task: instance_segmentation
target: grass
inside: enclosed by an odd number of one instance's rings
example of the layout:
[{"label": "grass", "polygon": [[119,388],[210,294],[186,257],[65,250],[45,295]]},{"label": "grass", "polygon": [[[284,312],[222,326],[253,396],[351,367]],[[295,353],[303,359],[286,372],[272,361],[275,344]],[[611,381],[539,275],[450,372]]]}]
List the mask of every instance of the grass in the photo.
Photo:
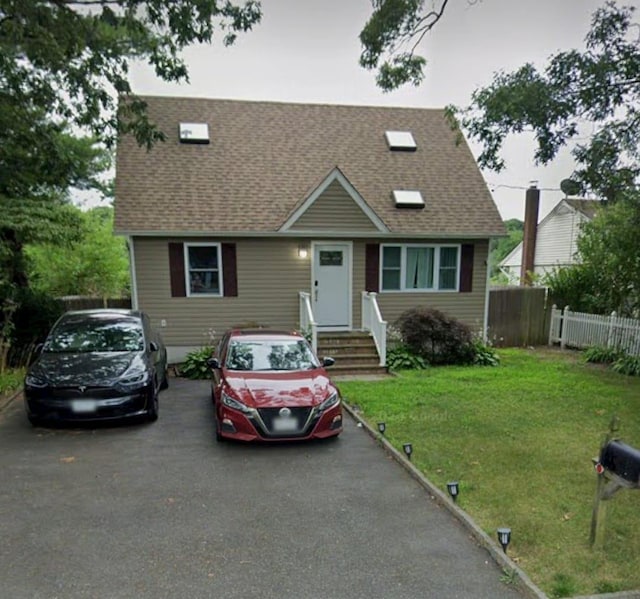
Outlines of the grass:
[{"label": "grass", "polygon": [[640,448],[640,378],[621,375],[599,366],[585,364],[572,353],[546,350],[502,350],[500,367],[443,367],[420,371],[405,371],[396,378],[379,382],[344,381],[340,386],[346,402],[358,405],[368,422],[386,421],[386,436],[399,450],[405,441],[413,444],[412,462],[433,482],[445,491],[447,480],[460,481],[459,505],[494,539],[499,526],[509,526],[513,531],[509,554],[550,597],[640,589],[640,520],[637,516],[640,492],[622,490],[608,502],[604,548],[593,551],[588,544],[596,478],[591,459],[597,455],[613,413],[620,418],[619,436],[628,443]]},{"label": "grass", "polygon": [[12,393],[22,385],[26,368],[7,370],[0,374],[0,397],[6,396]]}]

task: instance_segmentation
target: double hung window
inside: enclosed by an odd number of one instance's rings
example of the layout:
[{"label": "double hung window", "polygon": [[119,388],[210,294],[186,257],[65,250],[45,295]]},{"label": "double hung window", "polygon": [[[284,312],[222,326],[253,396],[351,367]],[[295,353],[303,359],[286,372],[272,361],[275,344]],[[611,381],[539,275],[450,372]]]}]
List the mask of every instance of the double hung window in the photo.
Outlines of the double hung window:
[{"label": "double hung window", "polygon": [[194,243],[185,245],[185,272],[188,296],[201,295],[209,295],[218,296],[222,295],[222,286],[221,249],[219,243]]},{"label": "double hung window", "polygon": [[405,245],[382,245],[381,271],[382,291],[457,291],[458,287],[460,260],[460,245],[427,245],[407,244]]}]

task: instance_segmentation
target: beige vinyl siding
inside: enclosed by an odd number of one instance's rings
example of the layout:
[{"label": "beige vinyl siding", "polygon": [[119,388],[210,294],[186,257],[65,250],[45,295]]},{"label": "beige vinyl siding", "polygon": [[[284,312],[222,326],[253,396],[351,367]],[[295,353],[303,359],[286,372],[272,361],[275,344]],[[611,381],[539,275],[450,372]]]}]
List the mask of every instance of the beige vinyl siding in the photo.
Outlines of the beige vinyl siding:
[{"label": "beige vinyl siding", "polygon": [[338,181],[334,181],[327,188],[292,226],[290,230],[301,231],[351,231],[356,232],[377,231],[376,226],[355,202],[352,198]]},{"label": "beige vinyl siding", "polygon": [[[210,242],[228,242],[236,244],[238,297],[171,297],[168,246],[169,242],[186,242],[190,239],[134,238],[139,308],[147,312],[155,326],[159,327],[166,344],[170,346],[200,346],[207,342],[209,329],[214,329],[218,335],[233,326],[254,323],[265,326],[290,329],[297,326],[299,319],[298,291],[310,290],[310,259],[301,259],[297,256],[298,242],[294,240],[256,239],[211,239]],[[166,327],[161,327],[162,319],[166,321]],[[207,239],[197,239],[203,243]]]},{"label": "beige vinyl siding", "polygon": [[[488,240],[474,242],[474,263],[473,268],[472,291],[467,293],[453,292],[380,292],[377,297],[383,319],[390,325],[406,310],[417,307],[428,307],[440,310],[464,322],[476,330],[481,330],[483,326],[486,282],[486,262],[488,255]],[[364,288],[365,252],[365,243],[354,246],[354,276],[359,287],[354,288],[354,294],[361,298],[361,292]],[[434,240],[433,243],[468,243],[464,240]],[[360,306],[358,306],[358,319],[361,318]],[[396,243],[411,243],[407,239]],[[354,322],[359,324],[361,320],[355,320],[355,309],[354,311]],[[386,241],[384,243],[394,243],[394,240]]]}]

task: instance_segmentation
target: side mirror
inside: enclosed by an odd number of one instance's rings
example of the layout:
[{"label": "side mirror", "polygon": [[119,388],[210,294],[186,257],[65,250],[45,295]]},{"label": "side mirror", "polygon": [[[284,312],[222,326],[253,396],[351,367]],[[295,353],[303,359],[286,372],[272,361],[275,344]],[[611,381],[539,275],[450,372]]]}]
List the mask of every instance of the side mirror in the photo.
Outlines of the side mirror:
[{"label": "side mirror", "polygon": [[325,367],[329,367],[334,365],[335,363],[335,359],[331,357],[324,357],[322,360],[322,366]]},{"label": "side mirror", "polygon": [[152,340],[149,344],[149,350],[152,352],[156,352],[159,350],[159,346],[157,342],[153,341]]},{"label": "side mirror", "polygon": [[44,345],[43,343],[38,343],[34,348],[33,354],[36,356],[40,354],[42,352]]},{"label": "side mirror", "polygon": [[207,359],[206,364],[212,369],[219,369],[220,367],[219,360],[216,358],[211,358]]}]

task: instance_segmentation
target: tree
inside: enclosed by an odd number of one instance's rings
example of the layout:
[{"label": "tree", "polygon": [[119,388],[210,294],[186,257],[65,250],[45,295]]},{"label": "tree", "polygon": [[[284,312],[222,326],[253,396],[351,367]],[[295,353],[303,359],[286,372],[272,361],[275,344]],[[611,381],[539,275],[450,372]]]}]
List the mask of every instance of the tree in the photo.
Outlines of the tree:
[{"label": "tree", "polygon": [[[592,15],[591,29],[585,37],[585,51],[571,50],[554,54],[541,72],[533,64],[526,64],[513,72],[496,74],[491,85],[474,91],[470,106],[463,110],[451,110],[451,114],[458,117],[463,130],[483,146],[478,161],[481,167],[497,171],[504,169],[505,163],[499,152],[508,134],[532,131],[537,145],[534,157],[537,163],[546,165],[554,159],[561,148],[573,144],[572,154],[577,165],[573,177],[584,193],[590,191],[607,200],[614,201],[625,196],[626,192],[636,188],[640,171],[640,41],[636,30],[640,24],[634,20],[634,7],[618,7],[614,2],[608,2]],[[590,132],[583,141],[586,123]]]},{"label": "tree", "polygon": [[124,238],[113,236],[113,209],[109,207],[98,207],[83,213],[77,208],[72,208],[78,212],[80,223],[79,239],[64,245],[34,244],[27,248],[27,254],[30,264],[30,278],[35,289],[56,297],[68,295],[83,295],[95,297],[117,297],[128,294],[130,284],[128,255]]},{"label": "tree", "polygon": [[[131,88],[127,78],[130,60],[147,61],[159,77],[167,81],[188,81],[188,71],[179,52],[190,43],[210,43],[217,27],[224,32],[224,44],[232,44],[238,32],[249,30],[261,18],[260,5],[256,0],[248,0],[241,6],[230,0],[48,0],[0,0],[0,85],[3,100],[19,117],[37,110],[54,122],[65,121],[91,132],[103,142],[113,143],[119,133],[131,131],[140,143],[149,145],[163,137],[147,117],[145,104],[131,95]],[[130,98],[117,112],[118,96]]]},{"label": "tree", "polygon": [[580,265],[557,270],[547,277],[546,282],[556,303],[561,306],[568,305],[574,310],[606,314],[614,311],[623,316],[633,316],[640,313],[640,260],[638,256],[638,232],[640,228],[640,195],[636,194],[599,210],[593,220],[584,224],[577,242]]},{"label": "tree", "polygon": [[359,37],[363,47],[360,59],[361,66],[368,69],[377,69],[377,85],[385,91],[390,91],[408,83],[418,86],[425,76],[423,72],[427,62],[424,57],[416,54],[416,49],[425,36],[443,16],[448,0],[439,0],[435,2],[432,9],[425,8],[425,0],[371,0],[374,10]]},{"label": "tree", "polygon": [[518,219],[509,219],[504,222],[509,236],[492,240],[490,252],[491,277],[495,277],[500,273],[499,264],[523,239],[523,232],[524,222]]}]

